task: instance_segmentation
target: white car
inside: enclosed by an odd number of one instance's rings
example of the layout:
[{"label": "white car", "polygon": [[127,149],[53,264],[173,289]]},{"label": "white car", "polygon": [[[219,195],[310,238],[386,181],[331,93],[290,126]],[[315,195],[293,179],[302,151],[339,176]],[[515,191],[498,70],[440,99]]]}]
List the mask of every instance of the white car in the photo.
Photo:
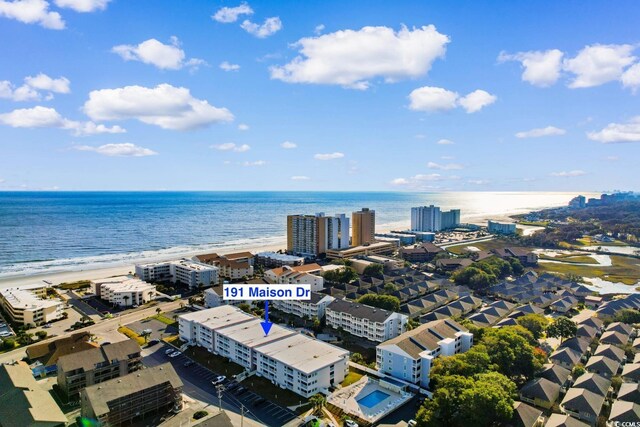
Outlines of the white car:
[{"label": "white car", "polygon": [[359,427],[359,426],[355,421],[349,420],[345,420],[344,425],[347,427]]},{"label": "white car", "polygon": [[173,358],[178,356],[182,354],[180,351],[176,351],[169,354],[170,359],[171,358]]},{"label": "white car", "polygon": [[171,348],[169,348],[165,350],[165,354],[168,355],[174,352],[175,350]]},{"label": "white car", "polygon": [[212,382],[213,385],[217,385],[222,383],[226,380],[226,376],[222,375],[215,378]]}]

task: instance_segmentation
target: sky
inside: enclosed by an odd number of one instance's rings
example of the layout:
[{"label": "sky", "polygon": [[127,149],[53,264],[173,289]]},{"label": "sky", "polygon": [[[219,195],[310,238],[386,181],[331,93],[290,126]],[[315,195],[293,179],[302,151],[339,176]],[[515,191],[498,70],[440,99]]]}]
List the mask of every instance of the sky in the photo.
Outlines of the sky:
[{"label": "sky", "polygon": [[640,8],[635,1],[510,1],[375,1],[363,2],[327,1],[79,0],[0,0],[0,190],[277,190],[412,191],[587,191],[640,190],[638,167],[640,143]]}]

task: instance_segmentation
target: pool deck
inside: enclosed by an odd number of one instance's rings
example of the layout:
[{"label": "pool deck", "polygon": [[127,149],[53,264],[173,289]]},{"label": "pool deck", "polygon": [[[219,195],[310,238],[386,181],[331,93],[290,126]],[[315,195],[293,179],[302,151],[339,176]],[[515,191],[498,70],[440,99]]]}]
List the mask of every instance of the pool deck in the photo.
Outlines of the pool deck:
[{"label": "pool deck", "polygon": [[[327,402],[332,404],[340,408],[346,413],[371,423],[375,423],[390,413],[397,409],[412,398],[412,394],[405,392],[399,393],[382,386],[378,380],[365,376],[356,382],[346,387],[337,390],[328,397]],[[389,396],[369,408],[358,401],[362,399],[377,390],[383,392]]]}]

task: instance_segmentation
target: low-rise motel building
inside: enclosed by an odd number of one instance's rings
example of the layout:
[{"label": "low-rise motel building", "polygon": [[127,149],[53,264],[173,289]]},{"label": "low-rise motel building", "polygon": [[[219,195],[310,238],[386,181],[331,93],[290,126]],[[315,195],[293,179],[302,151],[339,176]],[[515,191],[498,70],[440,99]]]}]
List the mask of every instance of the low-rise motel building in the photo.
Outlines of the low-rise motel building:
[{"label": "low-rise motel building", "polygon": [[179,328],[180,338],[191,345],[197,345],[206,349],[212,353],[226,358],[250,371],[255,371],[256,375],[264,377],[281,388],[290,390],[304,397],[309,397],[318,393],[329,394],[329,388],[341,383],[348,372],[349,352],[345,350],[309,337],[274,324],[266,337],[261,325],[261,319],[250,315],[233,306],[226,305],[179,316]]},{"label": "low-rise motel building", "polygon": [[154,285],[130,276],[118,276],[105,279],[92,281],[92,289],[95,295],[104,300],[122,307],[129,307],[135,305],[141,305],[151,301],[155,297],[156,289]]},{"label": "low-rise motel building", "polygon": [[5,312],[14,323],[22,325],[38,325],[50,322],[59,319],[63,316],[63,302],[57,299],[47,299],[47,284],[34,284],[0,289],[0,304]]},{"label": "low-rise motel building", "polygon": [[378,342],[382,342],[398,336],[405,332],[409,317],[406,315],[342,299],[335,299],[325,307],[326,325],[336,329],[340,328],[349,333],[356,336],[365,338],[371,341]]}]

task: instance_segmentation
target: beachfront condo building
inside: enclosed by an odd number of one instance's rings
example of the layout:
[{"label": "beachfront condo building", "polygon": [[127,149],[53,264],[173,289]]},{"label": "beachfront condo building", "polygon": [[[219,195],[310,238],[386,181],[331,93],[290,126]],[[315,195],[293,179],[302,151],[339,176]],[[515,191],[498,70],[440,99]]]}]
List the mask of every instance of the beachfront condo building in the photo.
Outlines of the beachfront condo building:
[{"label": "beachfront condo building", "polygon": [[255,254],[255,265],[260,266],[264,268],[272,268],[281,267],[286,265],[291,266],[298,266],[303,265],[305,260],[304,257],[297,256],[285,254],[274,252],[267,251]]},{"label": "beachfront condo building", "polygon": [[354,246],[368,245],[375,242],[375,211],[368,208],[363,208],[359,211],[352,212],[352,240],[351,245]]},{"label": "beachfront condo building", "polygon": [[488,222],[488,229],[489,233],[500,234],[516,234],[516,223],[499,222],[490,220]]},{"label": "beachfront condo building", "polygon": [[333,217],[327,217],[322,213],[318,213],[314,215],[291,215],[287,216],[287,251],[292,254],[309,258],[316,257],[331,249],[338,250],[348,248],[350,243],[350,233],[349,218],[344,214],[337,214]]},{"label": "beachfront condo building", "polygon": [[133,424],[133,421],[143,419],[148,414],[154,414],[158,415],[172,411],[179,411],[182,407],[182,397],[183,383],[170,363],[166,363],[157,366],[151,367],[132,373],[121,378],[115,378],[108,381],[85,388],[81,393],[81,416],[87,420],[97,420],[97,425],[104,426],[117,426]]},{"label": "beachfront condo building", "polygon": [[430,206],[411,207],[411,231],[431,232],[435,232],[443,230],[455,228],[460,225],[460,210],[456,209],[448,211],[441,211],[440,207],[430,205]]},{"label": "beachfront condo building", "polygon": [[5,312],[14,323],[21,325],[39,325],[59,319],[63,316],[63,309],[64,305],[59,299],[47,299],[47,284],[34,284],[0,289],[0,304]]},{"label": "beachfront condo building", "polygon": [[326,325],[336,329],[340,328],[349,333],[356,336],[365,338],[371,341],[378,342],[382,342],[398,336],[405,332],[408,319],[406,315],[342,299],[335,299],[325,309]]},{"label": "beachfront condo building", "polygon": [[248,314],[236,307],[228,305],[217,307],[186,314],[179,317],[179,327],[180,339],[192,345],[197,345],[204,348],[210,352],[228,359],[241,366],[247,371],[252,371],[284,389],[290,390],[304,397],[309,397],[318,393],[328,394],[330,389],[343,381],[348,371],[349,352],[348,351],[303,335],[297,332],[274,324],[267,336],[260,325],[261,319]]},{"label": "beachfront condo building", "polygon": [[136,276],[142,280],[148,282],[157,282],[170,281],[174,283],[182,283],[187,285],[191,288],[196,288],[201,284],[205,286],[218,283],[219,277],[219,269],[218,267],[187,259],[183,259],[174,261],[135,265]]},{"label": "beachfront condo building", "polygon": [[401,335],[380,344],[376,347],[376,362],[379,372],[416,384],[424,388],[429,387],[430,377],[430,372],[434,358],[441,356],[449,356],[464,352],[470,349],[473,343],[473,336],[467,329],[450,319],[441,319],[424,324]]},{"label": "beachfront condo building", "polygon": [[151,301],[155,298],[156,290],[155,286],[139,279],[129,276],[118,276],[104,279],[92,281],[92,288],[96,296],[110,303],[123,307],[130,307],[144,304]]}]

